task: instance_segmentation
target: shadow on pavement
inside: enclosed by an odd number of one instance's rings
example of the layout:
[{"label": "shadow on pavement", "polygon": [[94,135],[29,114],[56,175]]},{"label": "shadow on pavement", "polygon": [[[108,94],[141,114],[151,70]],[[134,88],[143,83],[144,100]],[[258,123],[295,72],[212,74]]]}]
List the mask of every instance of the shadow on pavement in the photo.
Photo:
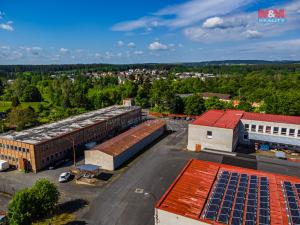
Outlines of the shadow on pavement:
[{"label": "shadow on pavement", "polygon": [[79,210],[80,209],[81,209],[88,205],[88,202],[86,200],[80,199],[76,199],[74,200],[73,200],[63,203],[59,205],[60,213],[73,213]]}]

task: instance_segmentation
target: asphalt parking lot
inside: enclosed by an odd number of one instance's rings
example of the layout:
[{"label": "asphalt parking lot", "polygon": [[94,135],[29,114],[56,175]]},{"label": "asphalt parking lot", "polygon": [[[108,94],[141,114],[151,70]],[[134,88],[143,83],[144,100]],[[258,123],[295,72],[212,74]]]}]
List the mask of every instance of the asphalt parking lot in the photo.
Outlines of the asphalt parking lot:
[{"label": "asphalt parking lot", "polygon": [[300,166],[290,165],[281,165],[272,161],[257,160],[256,157],[235,156],[235,157],[202,152],[196,153],[186,151],[187,139],[187,126],[188,122],[183,120],[171,120],[165,119],[171,132],[152,145],[128,164],[116,172],[112,179],[106,182],[103,186],[93,187],[77,185],[72,182],[61,184],[57,183],[57,178],[60,173],[68,169],[68,166],[52,171],[46,171],[36,174],[22,174],[16,171],[9,172],[4,180],[3,174],[0,174],[0,181],[10,182],[17,190],[21,186],[30,186],[36,180],[43,177],[51,180],[57,184],[62,194],[62,201],[71,201],[83,199],[91,203],[77,212],[77,221],[73,224],[112,225],[154,225],[154,205],[165,192],[188,161],[193,158],[245,167],[250,168],[296,176],[300,177]]}]

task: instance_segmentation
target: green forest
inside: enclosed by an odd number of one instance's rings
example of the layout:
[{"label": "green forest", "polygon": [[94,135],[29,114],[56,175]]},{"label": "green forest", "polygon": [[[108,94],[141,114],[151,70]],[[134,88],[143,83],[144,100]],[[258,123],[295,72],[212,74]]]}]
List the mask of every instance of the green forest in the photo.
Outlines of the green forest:
[{"label": "green forest", "polygon": [[[175,113],[193,115],[197,115],[209,109],[220,109],[235,108],[250,111],[288,115],[300,115],[300,65],[294,64],[290,65],[239,65],[225,66],[221,65],[195,66],[173,65],[148,65],[152,68],[168,70],[167,76],[160,79],[151,79],[151,77],[143,77],[137,81],[129,79],[123,84],[119,84],[116,76],[96,78],[81,75],[81,71],[89,71],[91,68],[72,66],[74,67],[44,69],[40,66],[32,67],[31,72],[24,71],[17,66],[13,72],[13,67],[2,68],[0,83],[0,112],[6,113],[6,120],[2,119],[0,123],[0,133],[10,129],[20,130],[40,124],[51,122],[84,112],[116,104],[120,104],[124,98],[134,98],[136,104],[153,111],[165,113]],[[175,74],[184,71],[208,72],[220,75],[204,80],[198,78],[176,79]],[[199,92],[213,92],[230,94],[233,100],[239,100],[240,104],[234,107],[232,102],[223,102],[216,98],[201,99]],[[115,69],[116,72],[120,67],[106,65],[101,67],[100,71]],[[74,71],[74,79],[70,79],[65,71]],[[60,75],[55,77],[49,76],[58,69]],[[251,107],[253,102],[260,103],[260,107],[256,108]],[[180,94],[193,94],[184,98],[180,97]],[[14,81],[10,83],[6,81],[14,77]],[[127,64],[124,68],[131,68]]]}]

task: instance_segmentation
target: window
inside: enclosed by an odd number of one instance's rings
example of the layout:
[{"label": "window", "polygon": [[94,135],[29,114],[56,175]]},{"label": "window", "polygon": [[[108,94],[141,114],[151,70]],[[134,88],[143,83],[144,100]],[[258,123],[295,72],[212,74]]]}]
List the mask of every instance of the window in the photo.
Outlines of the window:
[{"label": "window", "polygon": [[289,129],[289,136],[295,136],[295,129]]},{"label": "window", "polygon": [[287,128],[281,128],[281,133],[282,135],[286,135],[287,131]]},{"label": "window", "polygon": [[25,152],[25,148],[22,148],[22,151]]},{"label": "window", "polygon": [[212,131],[207,131],[207,138],[211,139],[212,137]]},{"label": "window", "polygon": [[264,126],[263,125],[259,125],[258,130],[258,132],[262,133],[264,128]]},{"label": "window", "polygon": [[271,126],[266,126],[266,131],[265,132],[270,134],[271,132]]},{"label": "window", "polygon": [[245,133],[244,136],[244,140],[248,140],[249,139],[248,134],[249,133]]},{"label": "window", "polygon": [[273,134],[278,134],[279,132],[279,127],[274,127],[273,130]]},{"label": "window", "polygon": [[298,132],[297,136],[300,137],[300,130],[298,130]]},{"label": "window", "polygon": [[249,131],[249,124],[245,124],[245,130],[248,131]]},{"label": "window", "polygon": [[252,132],[256,132],[256,125],[251,125],[251,130]]}]

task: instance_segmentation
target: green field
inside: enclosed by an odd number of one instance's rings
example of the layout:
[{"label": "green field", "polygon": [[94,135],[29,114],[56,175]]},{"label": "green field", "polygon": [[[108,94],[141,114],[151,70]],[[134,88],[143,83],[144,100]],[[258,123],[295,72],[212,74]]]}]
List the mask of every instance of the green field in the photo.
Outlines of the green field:
[{"label": "green field", "polygon": [[[38,105],[42,103],[38,102],[23,102],[22,101],[21,106],[25,108],[31,106],[36,112],[38,109]],[[0,112],[4,112],[10,108],[11,106],[11,102],[9,101],[0,101]]]}]

